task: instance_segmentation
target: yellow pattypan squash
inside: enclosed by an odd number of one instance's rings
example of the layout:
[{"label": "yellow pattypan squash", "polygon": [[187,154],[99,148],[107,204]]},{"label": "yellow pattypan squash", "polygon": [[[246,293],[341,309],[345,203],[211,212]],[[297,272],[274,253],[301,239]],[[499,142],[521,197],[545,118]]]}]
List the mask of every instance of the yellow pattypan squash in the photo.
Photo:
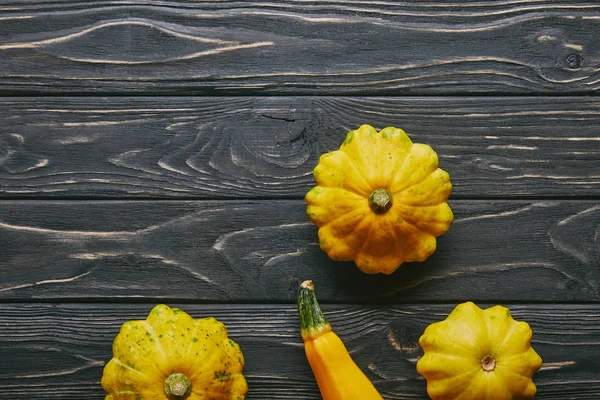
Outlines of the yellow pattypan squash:
[{"label": "yellow pattypan squash", "polygon": [[182,310],[164,305],[156,305],[145,320],[130,321],[123,324],[113,344],[113,357],[105,367],[101,383],[107,394],[105,400],[208,400],[243,400],[247,391],[247,384],[242,372],[244,361],[242,353],[238,345],[228,337],[225,325],[213,318],[195,320]]},{"label": "yellow pattypan squash", "polygon": [[496,306],[483,310],[470,301],[457,306],[444,321],[434,323],[427,327],[419,342],[425,354],[417,363],[417,371],[426,378],[428,395],[435,400],[498,400],[531,399],[537,392],[531,377],[541,366],[543,361],[531,346],[532,331],[527,323],[515,321],[506,307]]},{"label": "yellow pattypan squash", "polygon": [[447,232],[454,217],[446,201],[452,189],[448,173],[438,167],[438,157],[429,145],[413,144],[404,131],[390,126],[378,132],[371,126],[363,125],[358,129],[349,132],[340,149],[322,155],[313,173],[317,185],[306,194],[307,215],[311,221],[319,227],[318,233],[320,246],[332,259],[343,261],[353,260],[364,273],[392,273],[405,261],[424,261],[436,250],[436,237]]}]

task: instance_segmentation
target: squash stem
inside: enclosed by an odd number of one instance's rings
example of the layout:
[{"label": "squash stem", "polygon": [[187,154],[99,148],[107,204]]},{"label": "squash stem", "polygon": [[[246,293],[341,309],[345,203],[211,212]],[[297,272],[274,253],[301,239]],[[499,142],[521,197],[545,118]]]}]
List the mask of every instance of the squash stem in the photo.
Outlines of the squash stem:
[{"label": "squash stem", "polygon": [[374,213],[379,214],[383,214],[389,210],[393,204],[393,200],[392,196],[389,191],[383,188],[379,188],[372,191],[368,198],[369,206]]},{"label": "squash stem", "polygon": [[496,366],[496,362],[494,358],[492,356],[488,355],[483,358],[483,359],[481,363],[482,369],[488,372],[490,372],[494,370]]},{"label": "squash stem", "polygon": [[164,385],[165,395],[171,400],[183,400],[191,394],[192,384],[189,378],[185,375],[181,373],[173,373],[166,379]]},{"label": "squash stem", "polygon": [[325,318],[316,297],[313,282],[309,280],[306,280],[300,286],[297,302],[301,328],[301,333],[304,341],[311,340],[331,331],[331,327],[329,323]]}]

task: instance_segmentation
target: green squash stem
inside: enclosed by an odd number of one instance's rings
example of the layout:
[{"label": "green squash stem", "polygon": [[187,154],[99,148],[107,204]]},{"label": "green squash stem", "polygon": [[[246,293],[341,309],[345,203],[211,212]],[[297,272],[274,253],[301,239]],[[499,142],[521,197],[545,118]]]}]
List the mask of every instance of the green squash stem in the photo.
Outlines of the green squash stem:
[{"label": "green squash stem", "polygon": [[304,341],[314,339],[332,330],[329,323],[325,318],[316,297],[313,281],[308,280],[303,282],[300,286],[297,299],[298,310],[300,319],[301,333]]},{"label": "green squash stem", "polygon": [[392,196],[389,191],[383,188],[379,188],[372,191],[368,198],[370,208],[374,213],[379,214],[383,214],[389,210],[393,204],[393,200]]},{"label": "green squash stem", "polygon": [[168,398],[172,400],[183,400],[191,394],[192,384],[189,378],[185,375],[181,373],[173,373],[166,379],[164,383],[164,387],[165,393]]}]

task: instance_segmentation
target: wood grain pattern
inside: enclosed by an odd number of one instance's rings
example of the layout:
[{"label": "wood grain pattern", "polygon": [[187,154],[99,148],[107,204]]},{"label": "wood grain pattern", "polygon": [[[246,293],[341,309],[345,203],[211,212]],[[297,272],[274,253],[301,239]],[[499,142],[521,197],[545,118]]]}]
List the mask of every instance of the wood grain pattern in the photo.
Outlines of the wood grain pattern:
[{"label": "wood grain pattern", "polygon": [[407,263],[391,276],[362,274],[351,262],[332,262],[318,246],[317,229],[306,219],[304,201],[157,201],[137,202],[101,201],[8,201],[0,203],[0,297],[7,299],[140,299],[199,299],[215,301],[294,301],[293,289],[301,280],[312,279],[321,282],[320,297],[327,301],[373,302],[456,301],[463,299],[494,301],[598,301],[600,289],[600,203],[595,201],[454,201],[450,203],[456,217],[449,233],[438,239],[438,250],[424,263]]},{"label": "wood grain pattern", "polygon": [[[443,319],[455,304],[468,300],[509,305],[515,318],[528,321],[534,330],[533,345],[545,361],[535,378],[539,399],[591,399],[600,394],[600,167],[600,102],[593,96],[600,88],[600,4],[595,0],[534,0],[397,2],[389,0],[184,1],[180,0],[0,0],[0,395],[0,399],[102,399],[100,376],[121,323],[145,317],[155,301],[178,305],[196,317],[212,315],[224,322],[245,353],[250,400],[281,399],[308,400],[321,398],[303,352],[294,302],[299,281],[313,279],[329,320],[386,399],[426,399],[425,382],[414,370],[421,353],[417,340],[428,324]],[[336,149],[348,131],[362,124],[403,127],[415,142],[428,143],[439,153],[440,167],[450,172],[454,188],[450,203],[456,217],[449,233],[438,240],[438,251],[424,263],[406,264],[391,276],[362,274],[351,262],[333,262],[318,248],[317,229],[305,218],[303,196],[315,184],[311,174],[321,154]]]},{"label": "wood grain pattern", "polygon": [[571,197],[598,196],[600,189],[598,162],[600,155],[600,104],[595,98],[486,97],[482,98],[340,98],[318,97],[104,98],[2,98],[0,102],[0,197],[65,197],[69,196],[102,197],[301,198],[315,184],[311,173],[322,153],[337,149],[348,131],[366,122],[377,127],[398,126],[406,130],[414,141],[428,143],[438,152],[441,167],[450,173],[454,187],[453,196],[460,198],[532,196]]},{"label": "wood grain pattern", "polygon": [[0,10],[0,93],[83,93],[224,94],[436,94],[479,93],[594,93],[599,89],[598,69],[600,55],[595,33],[600,29],[600,6],[593,0],[562,2],[529,0],[492,2],[476,1],[449,3],[444,1],[406,2],[356,0],[352,1],[205,1],[150,0],[146,1],[66,1],[38,2],[12,1]]},{"label": "wood grain pattern", "polygon": [[[110,304],[38,305],[4,304],[0,306],[0,364],[0,399],[99,399],[104,392],[99,384],[104,364],[111,358],[111,343],[121,324],[128,320],[145,318],[152,305]],[[396,305],[372,307],[344,305],[324,306],[324,312],[360,367],[365,371],[386,399],[427,399],[424,379],[416,372],[415,363],[423,355],[417,341],[427,325],[445,318],[454,305]],[[299,324],[295,305],[185,305],[179,306],[196,318],[214,316],[227,325],[230,337],[239,343],[245,356],[245,374],[249,383],[248,399],[321,399],[314,379],[306,361],[299,333]],[[542,368],[533,378],[538,388],[536,399],[592,399],[600,390],[597,372],[600,367],[596,349],[600,342],[600,306],[509,305],[513,318],[528,321],[534,332],[532,344],[544,361]]]}]

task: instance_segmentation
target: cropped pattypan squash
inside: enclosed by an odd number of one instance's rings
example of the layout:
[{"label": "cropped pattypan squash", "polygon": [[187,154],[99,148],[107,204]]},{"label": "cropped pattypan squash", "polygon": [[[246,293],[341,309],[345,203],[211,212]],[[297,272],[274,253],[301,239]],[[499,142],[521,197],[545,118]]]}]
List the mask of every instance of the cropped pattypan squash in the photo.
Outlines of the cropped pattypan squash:
[{"label": "cropped pattypan squash", "polygon": [[527,323],[515,321],[506,307],[496,306],[483,310],[469,301],[457,306],[444,321],[434,323],[427,327],[419,342],[425,354],[417,363],[417,371],[426,378],[428,395],[435,400],[498,400],[531,399],[537,392],[531,376],[542,366],[542,358],[531,348],[532,331]]},{"label": "cropped pattypan squash", "polygon": [[354,260],[359,269],[366,273],[392,273],[405,261],[424,261],[436,250],[436,237],[447,232],[454,217],[446,201],[452,189],[448,173],[438,167],[438,157],[429,145],[413,144],[404,131],[390,126],[378,132],[371,126],[363,125],[358,129],[349,132],[339,150],[323,154],[313,172],[317,185],[306,194],[307,215],[311,221],[319,227],[318,233],[320,246],[332,259],[343,261]]},{"label": "cropped pattypan squash", "polygon": [[182,310],[162,305],[156,305],[145,320],[130,321],[123,324],[119,333],[113,343],[113,357],[105,367],[101,383],[107,394],[105,400],[208,400],[243,400],[247,391],[247,384],[242,372],[244,361],[242,353],[238,345],[228,337],[225,326],[214,318],[207,318],[195,320]]}]

